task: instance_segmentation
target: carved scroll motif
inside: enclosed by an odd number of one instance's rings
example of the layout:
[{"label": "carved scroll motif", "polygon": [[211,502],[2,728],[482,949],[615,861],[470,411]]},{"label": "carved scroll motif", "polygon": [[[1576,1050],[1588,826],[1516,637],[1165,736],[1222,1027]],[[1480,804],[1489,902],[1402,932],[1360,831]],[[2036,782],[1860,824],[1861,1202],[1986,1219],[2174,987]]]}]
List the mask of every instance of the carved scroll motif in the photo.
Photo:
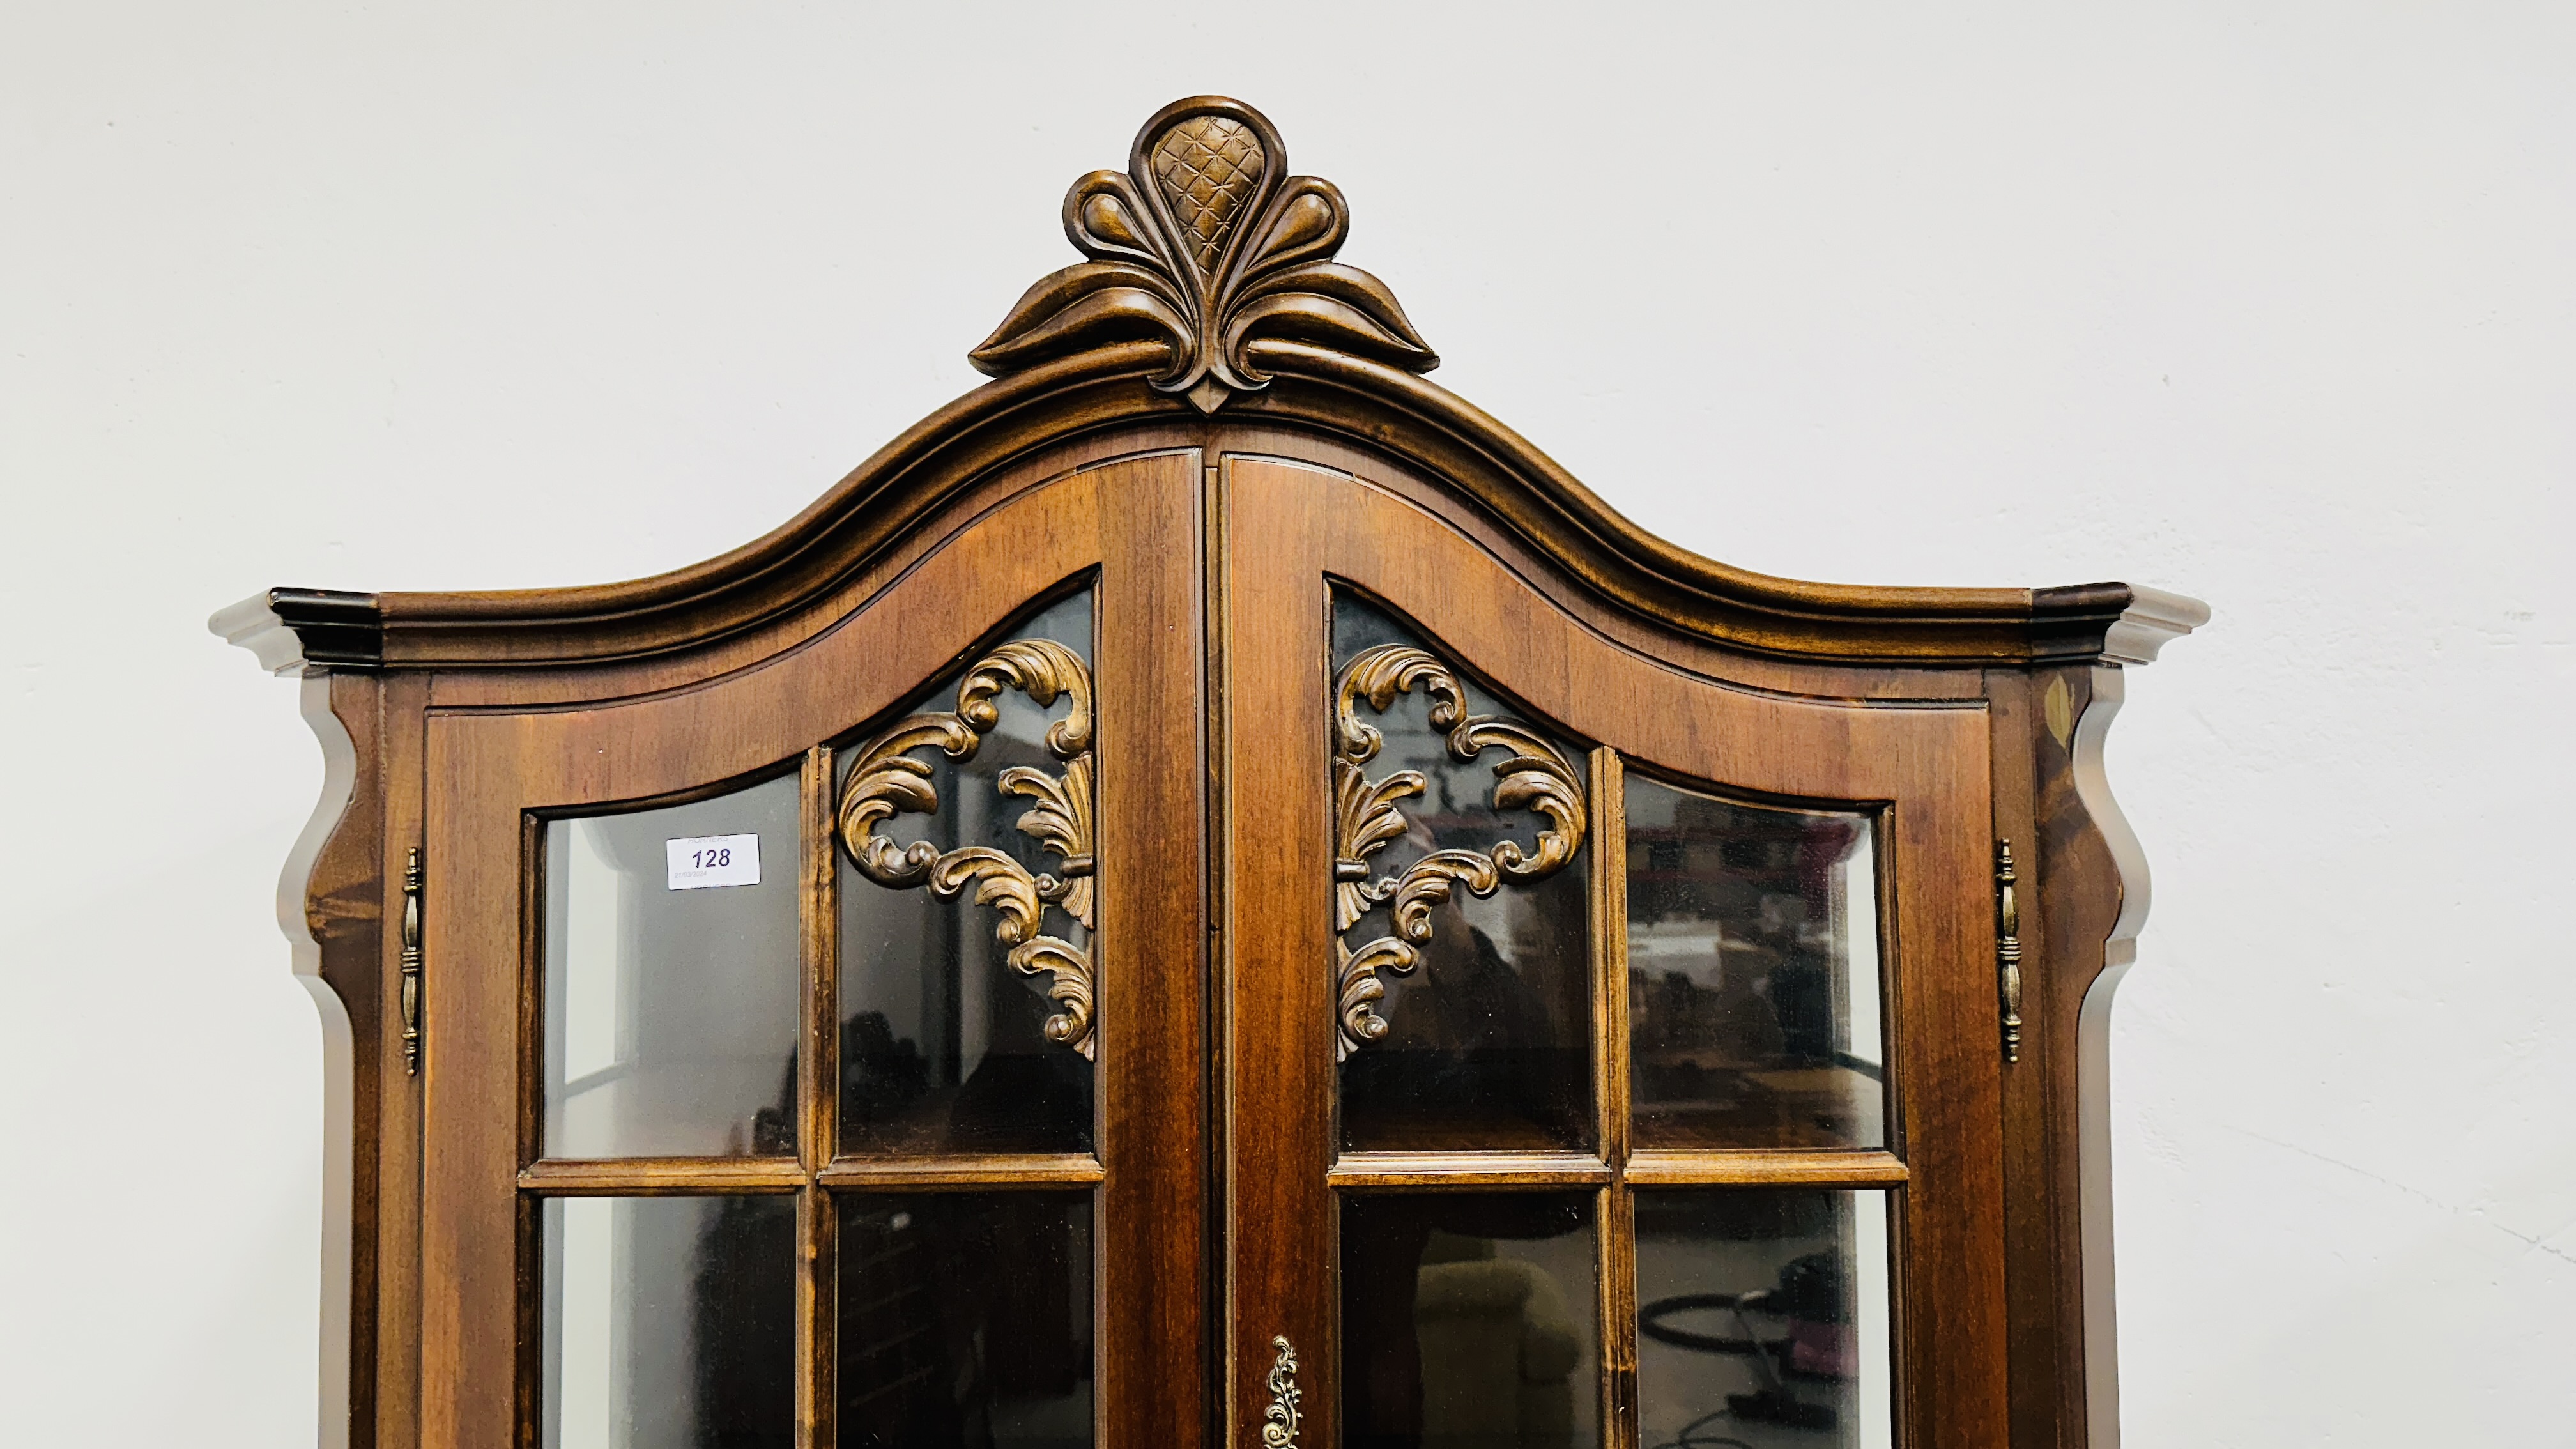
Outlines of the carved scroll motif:
[{"label": "carved scroll motif", "polygon": [[969,354],[975,367],[998,377],[1110,344],[1146,339],[1169,342],[1170,363],[1151,385],[1211,413],[1234,393],[1262,390],[1271,379],[1250,362],[1249,344],[1266,337],[1291,338],[1419,373],[1438,363],[1385,285],[1369,273],[1333,261],[1348,230],[1348,208],[1337,188],[1318,178],[1286,175],[1285,145],[1267,119],[1244,104],[1219,96],[1178,102],[1149,119],[1132,146],[1129,172],[1098,171],[1076,180],[1062,207],[1066,235],[1089,260],[1046,276],[1028,290],[990,337]]},{"label": "carved scroll motif", "polygon": [[[1043,1025],[1047,1039],[1093,1057],[1094,967],[1085,949],[1043,931],[1045,909],[1052,904],[1090,929],[1094,913],[1093,686],[1086,665],[1071,649],[1048,639],[1020,639],[1001,645],[970,667],[960,687],[956,712],[918,715],[901,721],[863,746],[837,801],[835,830],[858,869],[874,883],[893,888],[927,887],[938,897],[950,898],[972,886],[975,904],[994,906],[1009,966],[1025,975],[1047,977],[1046,993],[1060,1010]],[[1014,825],[1062,860],[1058,872],[1034,874],[1005,852],[978,845],[943,852],[926,840],[904,846],[876,831],[899,813],[934,813],[940,806],[930,764],[910,752],[933,747],[954,761],[970,761],[999,720],[998,695],[1015,689],[1042,707],[1067,699],[1069,713],[1048,728],[1043,744],[1065,766],[1059,775],[1020,765],[1002,771],[997,783],[1002,793],[1034,802]]]},{"label": "carved scroll motif", "polygon": [[1274,1336],[1275,1361],[1266,1382],[1272,1396],[1270,1404],[1265,1408],[1261,1436],[1264,1449],[1296,1449],[1302,1392],[1296,1381],[1299,1364],[1292,1344],[1284,1335]]},{"label": "carved scroll motif", "polygon": [[[1420,948],[1434,938],[1432,912],[1461,888],[1482,899],[1505,883],[1528,886],[1565,867],[1582,844],[1587,818],[1580,772],[1559,750],[1522,724],[1493,715],[1469,715],[1464,688],[1448,666],[1425,649],[1383,644],[1351,658],[1337,681],[1333,745],[1336,837],[1334,906],[1339,1059],[1386,1035],[1387,1024],[1374,1007],[1387,993],[1382,974],[1408,974],[1418,965]],[[1491,803],[1496,810],[1529,810],[1547,822],[1532,846],[1506,839],[1488,852],[1454,848],[1431,851],[1394,875],[1374,875],[1369,859],[1408,830],[1397,802],[1426,792],[1423,774],[1407,769],[1373,781],[1363,768],[1382,748],[1383,734],[1358,715],[1362,701],[1379,714],[1418,687],[1430,703],[1430,724],[1446,733],[1448,752],[1463,763],[1500,748]],[[1395,932],[1352,948],[1344,938],[1370,910],[1388,904]]]}]

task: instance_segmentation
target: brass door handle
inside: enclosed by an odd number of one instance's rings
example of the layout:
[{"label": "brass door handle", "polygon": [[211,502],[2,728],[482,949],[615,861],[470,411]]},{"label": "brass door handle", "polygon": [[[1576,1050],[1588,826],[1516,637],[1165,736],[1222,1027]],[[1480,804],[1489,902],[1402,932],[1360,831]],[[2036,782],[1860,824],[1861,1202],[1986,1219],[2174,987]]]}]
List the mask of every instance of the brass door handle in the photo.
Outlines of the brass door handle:
[{"label": "brass door handle", "polygon": [[421,1049],[421,980],[423,961],[421,911],[424,871],[421,848],[416,846],[409,849],[403,880],[404,903],[401,921],[400,994],[403,1057],[406,1075],[417,1075]]},{"label": "brass door handle", "polygon": [[2022,1021],[2019,1010],[2022,990],[2015,868],[2009,839],[1998,841],[1996,858],[1998,987],[2002,1016],[2002,1049],[2005,1063],[2018,1063]]}]

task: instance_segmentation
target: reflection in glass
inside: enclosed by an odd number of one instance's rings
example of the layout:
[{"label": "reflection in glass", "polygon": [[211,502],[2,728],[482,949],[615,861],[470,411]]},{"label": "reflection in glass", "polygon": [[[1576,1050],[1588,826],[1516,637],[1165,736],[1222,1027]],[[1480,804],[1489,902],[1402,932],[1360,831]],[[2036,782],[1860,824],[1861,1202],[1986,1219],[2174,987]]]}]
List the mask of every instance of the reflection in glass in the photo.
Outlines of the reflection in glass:
[{"label": "reflection in glass", "polygon": [[1342,1346],[1343,1438],[1350,1449],[1490,1449],[1567,1449],[1598,1444],[1597,1264],[1591,1193],[1441,1193],[1346,1196],[1342,1205]]},{"label": "reflection in glass", "polygon": [[791,1196],[545,1199],[543,1206],[543,1444],[550,1449],[785,1449],[793,1442],[795,1205]]},{"label": "reflection in glass", "polygon": [[794,1095],[780,1086],[794,1081],[799,999],[799,785],[794,775],[687,805],[548,822],[545,834],[545,1155],[556,1157],[792,1154],[796,1132]]},{"label": "reflection in glass", "polygon": [[1088,1193],[985,1193],[839,1197],[837,1389],[839,1442],[846,1449],[930,1449],[934,1446],[991,1446],[995,1449],[1073,1449],[1093,1442],[1091,1198]]},{"label": "reflection in glass", "polygon": [[[1586,855],[1579,851],[1567,866],[1528,885],[1506,884],[1482,900],[1461,889],[1432,911],[1433,933],[1412,973],[1382,975],[1387,1035],[1352,1052],[1340,1067],[1343,1144],[1352,1150],[1535,1149],[1588,1146],[1592,1140]],[[1497,811],[1492,803],[1501,751],[1460,762],[1429,719],[1430,703],[1418,689],[1396,697],[1387,711],[1363,716],[1383,733],[1383,746],[1365,768],[1374,782],[1408,769],[1424,776],[1424,791],[1396,803],[1407,832],[1369,859],[1374,874],[1390,877],[1436,849],[1490,850],[1500,841],[1534,842],[1542,822],[1526,811]],[[1422,642],[1381,611],[1345,592],[1335,592],[1332,645],[1336,675],[1357,654],[1378,644]],[[1366,914],[1343,937],[1355,946],[1394,930],[1382,905]],[[1523,717],[1497,703],[1463,675],[1470,713]],[[1583,752],[1557,742],[1561,752],[1579,767]]]},{"label": "reflection in glass", "polygon": [[[1080,1152],[1091,1148],[1092,1062],[1043,1036],[1044,1023],[1059,1009],[1045,996],[1046,980],[1009,969],[994,908],[976,903],[970,890],[943,901],[926,889],[895,889],[871,882],[837,849],[839,902],[840,1097],[842,1152],[859,1154],[900,1151]],[[1001,774],[1019,766],[1058,776],[1065,767],[1042,742],[1048,725],[1068,714],[1068,700],[1043,708],[1016,690],[997,695],[1000,718],[971,759],[958,763],[933,748],[912,752],[928,764],[939,807],[934,814],[899,814],[878,832],[905,845],[926,839],[943,852],[970,845],[1002,850],[1035,874],[1063,870],[1063,863],[1018,825],[1031,803],[1001,790]],[[1063,600],[1011,632],[1010,637],[1054,639],[1090,662],[1092,596],[1087,592]],[[960,676],[950,676],[922,694],[908,713],[953,712]],[[1046,910],[1043,930],[1088,950],[1090,932],[1058,906]],[[856,748],[841,753],[843,782]]]},{"label": "reflection in glass", "polygon": [[1877,1190],[1725,1189],[1636,1193],[1640,1444],[1740,1445],[1745,1449],[1883,1449],[1893,1443],[1886,1194]]},{"label": "reflection in glass", "polygon": [[1868,815],[1772,809],[1712,800],[1631,775],[1626,790],[1630,1026],[1635,1143],[1655,1147],[1877,1147],[1886,1144],[1872,821]]}]

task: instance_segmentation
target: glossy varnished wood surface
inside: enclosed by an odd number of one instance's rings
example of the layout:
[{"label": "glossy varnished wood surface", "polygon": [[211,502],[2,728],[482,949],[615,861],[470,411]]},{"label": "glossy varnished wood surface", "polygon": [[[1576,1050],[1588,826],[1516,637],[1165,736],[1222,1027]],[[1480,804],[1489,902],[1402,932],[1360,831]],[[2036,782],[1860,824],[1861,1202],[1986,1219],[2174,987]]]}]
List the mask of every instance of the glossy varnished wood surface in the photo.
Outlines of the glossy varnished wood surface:
[{"label": "glossy varnished wood surface", "polygon": [[1194,1449],[1204,1442],[1209,1389],[1205,1312],[1210,1299],[1205,978],[1209,954],[1206,774],[1202,760],[1202,470],[1197,452],[1170,452],[1101,471],[1099,634],[1101,1061],[1104,1152],[1111,1166],[1098,1221],[1101,1295],[1095,1371],[1108,1443]]},{"label": "glossy varnished wood surface", "polygon": [[[1333,1179],[1377,1181],[1365,1158],[1334,1170],[1329,1118],[1312,1105],[1330,1098],[1329,1004],[1323,999],[1329,840],[1324,823],[1324,580],[1329,576],[1372,596],[1530,715],[1659,772],[1786,800],[1881,803],[1893,927],[1889,960],[1890,1076],[1899,1083],[1894,1154],[1843,1154],[1844,1176],[1810,1158],[1782,1165],[1787,1180],[1861,1186],[1901,1182],[1897,1230],[1915,1286],[1899,1306],[1906,1431],[1916,1445],[1990,1445],[2006,1434],[2000,1065],[1994,1046],[1993,936],[1987,878],[1990,756],[1984,701],[1894,708],[1776,696],[1689,674],[1590,632],[1467,534],[1405,499],[1334,471],[1254,457],[1225,459],[1229,531],[1262,544],[1230,554],[1227,676],[1233,683],[1229,744],[1237,1021],[1231,1228],[1236,1362],[1249,1366],[1274,1332],[1328,1341]],[[1656,1183],[1736,1180],[1743,1162],[1660,1153],[1647,1166]],[[1522,1181],[1597,1181],[1611,1174],[1567,1160]],[[1389,1181],[1431,1187],[1442,1169],[1421,1160],[1389,1165]],[[1450,1183],[1510,1181],[1508,1164],[1451,1165]],[[1239,1415],[1258,1409],[1256,1376],[1239,1367],[1233,1397]],[[1257,747],[1245,722],[1256,714],[1273,725]],[[1275,1178],[1256,1187],[1239,1177],[1265,1163]],[[1338,1363],[1331,1347],[1308,1354],[1308,1362]]]},{"label": "glossy varnished wood surface", "polygon": [[[1889,775],[1950,754],[1905,743],[1922,716],[1962,720],[1991,711],[1994,727],[1974,726],[1993,776],[1990,833],[2032,839],[2024,933],[2030,972],[2025,1061],[1995,1084],[2012,1092],[1992,1109],[1978,1107],[1975,1092],[1947,1104],[1919,1102],[1908,1122],[1948,1131],[1988,1111],[2009,1129],[1990,1159],[2013,1180],[1997,1220],[2010,1247],[1982,1259],[1956,1230],[1937,1231],[1910,1205],[1905,1240],[1925,1263],[1957,1262],[1973,1278],[1994,1261],[2010,1280],[2011,1412],[2017,1442],[2080,1444],[2084,1401],[2079,1210],[2075,1191],[2073,1034],[2085,987],[2101,964],[2098,942],[2117,910],[2116,875],[2066,777],[2065,748],[2050,733],[2044,692],[2054,680],[2073,681],[2062,711],[2081,715],[2084,668],[1958,670],[1910,665],[1876,671],[1829,663],[1789,664],[1677,635],[1658,653],[1655,635],[1435,479],[1404,472],[1358,441],[1233,420],[1205,426],[1165,421],[1136,436],[1094,435],[1053,448],[978,483],[976,516],[885,552],[874,565],[847,574],[849,622],[781,624],[779,634],[731,638],[701,651],[614,665],[538,671],[345,675],[335,682],[334,706],[354,728],[369,726],[360,754],[374,757],[381,816],[373,828],[337,837],[316,868],[315,917],[327,964],[373,956],[377,977],[366,983],[335,964],[326,975],[359,1017],[373,1010],[368,995],[390,991],[398,953],[375,925],[399,912],[399,879],[378,863],[421,835],[424,802],[451,794],[460,760],[423,754],[425,736],[466,727],[503,730],[510,738],[477,756],[521,761],[529,743],[553,729],[612,741],[629,756],[627,771],[586,775],[563,756],[564,779],[582,781],[564,797],[633,798],[704,782],[701,765],[648,779],[636,773],[634,708],[650,701],[688,717],[691,698],[729,699],[845,633],[884,627],[915,642],[908,664],[926,677],[973,642],[975,626],[934,620],[939,593],[987,597],[994,618],[1016,606],[999,598],[1010,587],[1040,592],[1087,567],[1112,567],[1099,524],[1074,525],[1060,510],[1068,490],[1098,498],[1097,464],[1190,436],[1225,437],[1276,460],[1295,451],[1374,468],[1374,477],[1292,466],[1299,478],[1259,516],[1246,518],[1234,478],[1277,476],[1281,463],[1239,458],[1212,481],[1225,536],[1201,538],[1200,463],[1188,452],[1172,452],[1167,481],[1118,494],[1139,603],[1127,625],[1104,603],[1101,630],[1129,629],[1138,678],[1116,696],[1170,698],[1194,692],[1198,706],[1120,722],[1153,766],[1127,783],[1145,795],[1126,809],[1153,816],[1170,835],[1142,848],[1152,862],[1121,865],[1158,882],[1125,930],[1142,930],[1176,971],[1156,1011],[1182,1013],[1168,1030],[1153,1018],[1128,1019],[1114,990],[1103,995],[1103,1031],[1162,1045],[1154,1079],[1179,1085],[1166,1108],[1155,1108],[1154,1142],[1171,1144],[1156,1180],[1196,1184],[1147,1215],[1103,1211],[1104,1233],[1133,1232],[1115,1246],[1171,1285],[1146,1313],[1104,1309],[1103,1363],[1149,1361],[1161,1365],[1151,1381],[1156,1415],[1177,1414],[1210,1370],[1205,1360],[1182,1365],[1175,1343],[1237,1365],[1219,1410],[1240,1434],[1267,1397],[1255,1389],[1267,1365],[1271,1331],[1243,1313],[1245,1284],[1306,1276],[1304,1315],[1273,1315],[1299,1328],[1312,1412],[1328,1416],[1322,1366],[1331,1363],[1328,1224],[1332,1183],[1408,1181],[1402,1162],[1331,1164],[1327,1122],[1319,1118],[1279,1138],[1245,1115],[1245,1097],[1315,1100],[1330,1084],[1329,1050],[1311,1056],[1297,1038],[1330,1018],[1326,973],[1308,969],[1328,949],[1313,861],[1300,858],[1322,850],[1322,800],[1311,792],[1323,753],[1320,735],[1282,726],[1280,710],[1315,710],[1323,694],[1322,577],[1327,571],[1351,580],[1411,617],[1438,619],[1431,631],[1521,701],[1585,739],[1615,741],[1649,771],[1716,779],[1793,798],[1895,798]],[[472,1410],[451,1393],[447,1405],[412,1409],[424,1371],[433,1385],[470,1362],[468,1338],[451,1306],[475,1290],[492,1302],[513,1268],[482,1274],[457,1265],[457,1243],[422,1240],[419,1213],[453,1206],[434,1182],[422,1182],[415,1111],[424,1083],[442,1079],[472,1105],[484,1095],[461,1084],[462,1063],[447,1059],[462,1031],[468,1062],[476,1049],[472,1028],[451,1026],[459,986],[450,946],[441,944],[430,997],[433,1027],[428,1076],[408,1080],[380,1066],[398,1046],[399,1022],[371,1015],[378,1066],[360,1087],[378,1094],[360,1127],[373,1180],[364,1179],[353,1291],[353,1336],[374,1338],[352,1371],[355,1419],[362,1420],[360,1442],[407,1445],[417,1424],[453,1443]],[[702,732],[727,770],[754,769],[753,756],[848,727],[869,707],[846,696],[791,730],[786,719],[813,711],[810,693],[801,704],[779,695],[752,714],[778,723],[767,744],[749,748],[730,705]],[[1989,980],[1962,984],[1910,1002],[1934,1013],[1897,1045],[1899,1053],[1982,1055],[1993,1027]],[[1736,737],[1691,724],[1689,714],[1636,703],[1665,700],[1674,689],[1715,691],[1737,704],[1821,723]],[[1630,1161],[1624,1182],[1760,1181],[1755,1164],[1667,1164],[1657,1154]],[[826,1187],[903,1178],[848,1161],[829,1162],[828,1114],[809,1113],[804,1154],[821,1165],[807,1180]],[[1896,1183],[1885,1165],[1777,1163],[1759,1168],[1783,1180]],[[1071,1169],[959,1166],[953,1175],[931,1168],[928,1181],[1010,1183],[1079,1181]],[[450,855],[462,842],[432,842],[432,936],[454,930],[446,917],[461,875]],[[1605,1285],[1605,1402],[1615,1401],[1633,1301],[1614,1302]],[[1908,1203],[1924,1198],[1924,1185],[1974,1177],[1974,1163],[1925,1163],[1916,1141],[1896,1168],[1913,1176]],[[1311,535],[1312,581],[1277,593],[1281,539]],[[1232,1266],[1234,1278],[1213,1277],[1195,1225],[1221,1208],[1236,1237],[1213,1266]],[[1973,1284],[1971,1292],[1940,1294],[1936,1310],[1973,1327],[1995,1304]],[[1611,1098],[1625,1080],[1605,1062],[1595,1084],[1602,1098],[1605,1161],[1619,1161]],[[828,1220],[810,1214],[808,1281],[828,1281]],[[1947,937],[1978,958],[1989,923],[1965,907]],[[1003,518],[1044,515],[1045,526],[1015,529],[1009,546],[968,541]],[[1598,982],[1600,1019],[1621,1020],[1624,981],[1613,973]],[[1765,755],[1759,739],[1804,739],[1805,767]],[[453,1183],[457,1140],[445,1138],[433,1148],[435,1174]],[[1608,1170],[1568,1161],[1553,1168],[1568,1182],[1600,1182]],[[1230,981],[1238,996],[1214,995],[1191,974],[1206,970]],[[1230,864],[1230,873],[1180,864],[1210,849]],[[1287,834],[1244,825],[1248,819],[1293,820],[1306,822]],[[569,1178],[556,1185],[536,1164],[532,1190],[580,1191]],[[1244,666],[1247,658],[1298,659],[1290,673]],[[1982,841],[1944,844],[1961,861],[1982,857]],[[1069,527],[1091,543],[1068,552],[1052,541]],[[828,984],[817,975],[810,1009],[829,1010]],[[1224,961],[1208,963],[1206,944],[1221,937],[1230,948]],[[1625,1209],[1614,1190],[1602,1203],[1605,1225]],[[1214,1075],[1237,1086],[1212,1100],[1203,1085]],[[423,1282],[437,1285],[449,1311],[419,1297]],[[484,1222],[486,1233],[515,1234],[498,1211]],[[1315,1164],[1311,1174],[1270,1170],[1288,1159]],[[1211,1310],[1222,1317],[1223,1332],[1195,1328]],[[1606,1271],[1622,1249],[1614,1233],[1603,1249]],[[513,1159],[495,1181],[518,1182],[519,1162]],[[803,1389],[809,1405],[829,1388],[817,1381]],[[1202,724],[1214,753],[1200,769]],[[1600,959],[1615,959],[1616,942],[1596,943]],[[1221,829],[1205,846],[1197,843],[1212,819]],[[1239,1136],[1212,1160],[1230,1124]],[[1957,1387],[1923,1389],[1948,1403]],[[1104,904],[1104,941],[1118,911]],[[1918,1293],[1909,1311],[1936,1311]],[[874,657],[860,675],[884,677]],[[1066,458],[1094,467],[1067,474]],[[1614,914],[1596,905],[1607,930]],[[1921,847],[1898,841],[1909,859]],[[1924,946],[1909,928],[1909,951]],[[1555,621],[1532,634],[1531,620]],[[773,656],[758,650],[786,639]],[[463,772],[479,781],[484,763]],[[920,646],[932,634],[950,643]]]},{"label": "glossy varnished wood surface", "polygon": [[[423,1442],[437,1447],[511,1443],[521,1408],[490,1385],[516,1382],[527,1399],[532,1361],[521,1280],[528,1192],[802,1191],[807,1285],[828,1283],[830,1188],[1101,1184],[1097,1332],[1101,1413],[1114,1441],[1170,1440],[1204,1405],[1203,1068],[1197,1040],[1205,934],[1197,840],[1206,816],[1195,759],[1200,637],[1195,614],[1200,473],[1193,454],[1138,457],[1020,491],[913,565],[844,624],[769,662],[704,685],[569,708],[432,711],[426,773],[448,787],[434,797],[426,834],[439,869],[427,914],[436,988],[429,994],[428,1133],[423,1242]],[[519,910],[527,812],[572,811],[689,793],[788,763],[812,777],[825,766],[807,748],[885,714],[1051,589],[1096,576],[1101,719],[1103,1111],[1100,1164],[1043,1159],[925,1161],[899,1169],[831,1157],[828,1125],[807,1129],[797,1159],[535,1163],[525,1047],[534,989],[521,944],[535,935]],[[802,1384],[801,1437],[828,1442],[827,1369],[818,1363]],[[808,950],[808,1017],[828,1003],[829,964]],[[823,1075],[807,1071],[804,1122],[830,1118]],[[829,901],[823,867],[811,850],[809,897]],[[800,1293],[806,1323],[823,1311],[817,1286]],[[519,1342],[491,1327],[517,1320]]]},{"label": "glossy varnished wood surface", "polygon": [[1306,1443],[1338,1443],[1339,1401],[1329,1387],[1336,1362],[1334,1197],[1324,1177],[1332,1155],[1334,1001],[1329,970],[1332,861],[1325,781],[1329,778],[1325,584],[1320,550],[1323,498],[1311,490],[1246,487],[1239,460],[1218,465],[1225,573],[1220,671],[1226,702],[1220,755],[1225,803],[1227,1019],[1226,1198],[1222,1247],[1227,1265],[1226,1443],[1239,1445],[1257,1430],[1270,1397],[1263,1380],[1278,1336],[1292,1343],[1303,1366]]}]

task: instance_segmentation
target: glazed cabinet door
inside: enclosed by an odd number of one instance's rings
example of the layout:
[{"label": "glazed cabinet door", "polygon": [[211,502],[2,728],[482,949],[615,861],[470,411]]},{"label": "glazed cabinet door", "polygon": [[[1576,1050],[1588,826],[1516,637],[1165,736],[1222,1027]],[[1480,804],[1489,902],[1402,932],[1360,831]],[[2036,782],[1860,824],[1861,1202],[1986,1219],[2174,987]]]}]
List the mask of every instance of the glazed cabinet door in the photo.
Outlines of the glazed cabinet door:
[{"label": "glazed cabinet door", "polygon": [[1178,451],[1080,470],[1031,487],[976,517],[807,643],[727,675],[549,708],[432,711],[426,750],[422,1443],[437,1449],[759,1446],[1197,1444],[1205,1417],[1204,907],[1200,464]]},{"label": "glazed cabinet door", "polygon": [[1468,534],[1389,491],[1320,467],[1235,455],[1220,465],[1224,979],[1229,1442],[1350,1446],[1991,1446],[2005,1436],[1998,1049],[1986,720],[1976,704],[1894,706],[1737,687],[1660,662],[1583,623]]}]

